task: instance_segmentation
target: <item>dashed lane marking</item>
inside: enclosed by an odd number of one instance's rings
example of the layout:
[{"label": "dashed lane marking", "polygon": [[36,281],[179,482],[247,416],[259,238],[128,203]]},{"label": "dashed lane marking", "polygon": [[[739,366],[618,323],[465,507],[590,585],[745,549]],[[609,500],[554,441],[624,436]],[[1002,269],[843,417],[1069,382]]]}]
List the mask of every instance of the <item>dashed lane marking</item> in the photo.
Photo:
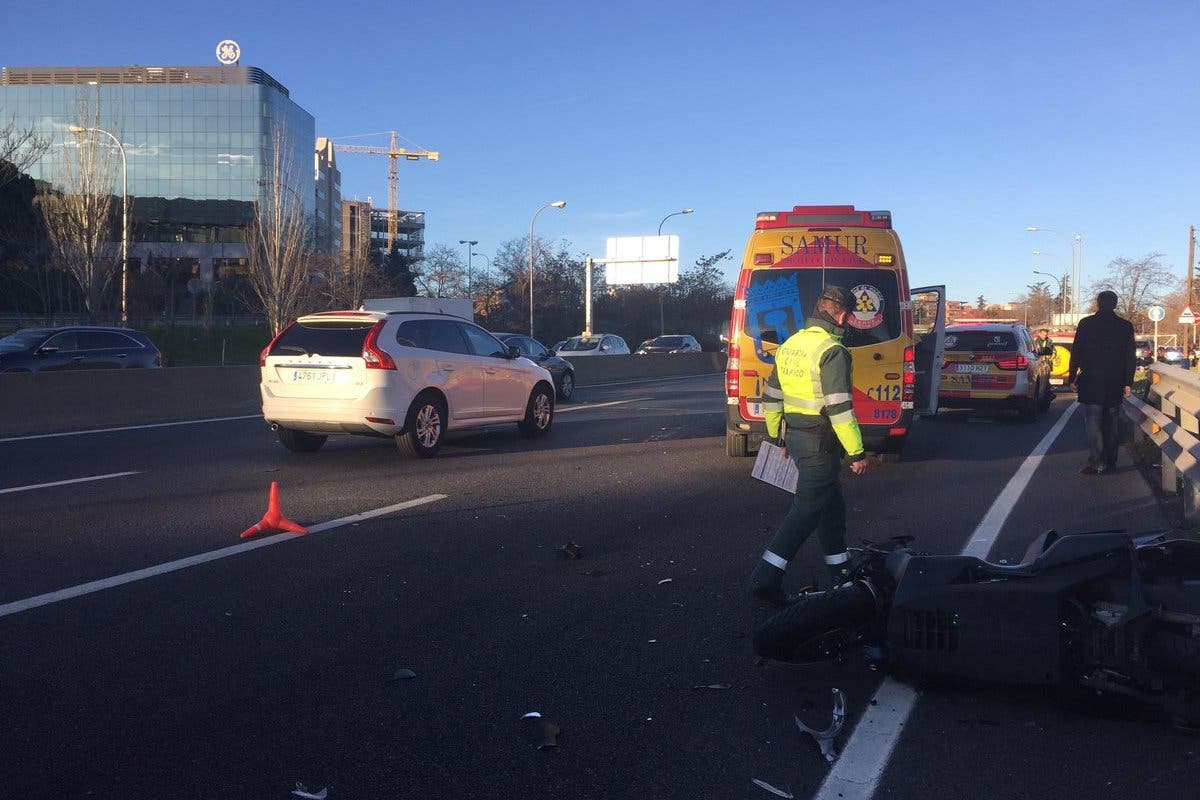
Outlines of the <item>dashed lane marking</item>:
[{"label": "dashed lane marking", "polygon": [[[258,539],[106,578],[0,605],[0,618],[42,606],[63,601],[141,580],[252,551],[261,548],[300,538],[303,534],[281,533]],[[310,535],[445,499],[447,495],[435,494],[314,525],[308,527]]]},{"label": "dashed lane marking", "polygon": [[12,493],[66,485],[83,483],[133,475],[141,474],[141,471],[126,471],[115,473],[85,477],[45,483],[0,489],[0,494]]},{"label": "dashed lane marking", "polygon": [[[917,702],[918,694],[909,687],[887,676],[883,681],[813,800],[872,800],[908,718]],[[1032,478],[1037,467],[1078,407],[1073,401],[1021,465],[993,503],[964,547],[961,554],[986,558],[1012,509]]]},{"label": "dashed lane marking", "polygon": [[584,405],[575,405],[564,407],[560,406],[555,409],[556,413],[564,413],[570,411],[584,410],[611,406],[635,402],[641,402],[653,399],[654,398],[635,398],[631,399],[614,401]]}]

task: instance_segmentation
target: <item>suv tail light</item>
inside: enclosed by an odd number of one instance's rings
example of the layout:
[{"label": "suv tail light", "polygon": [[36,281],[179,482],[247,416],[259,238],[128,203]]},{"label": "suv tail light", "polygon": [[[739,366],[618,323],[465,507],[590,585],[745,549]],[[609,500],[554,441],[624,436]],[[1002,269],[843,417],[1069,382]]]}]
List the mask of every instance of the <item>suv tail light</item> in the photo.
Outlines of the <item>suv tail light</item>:
[{"label": "suv tail light", "polygon": [[1006,370],[1024,370],[1028,368],[1029,362],[1027,358],[1023,355],[1016,355],[1018,356],[998,359],[995,363],[999,369]]},{"label": "suv tail light", "polygon": [[288,325],[272,338],[268,344],[264,347],[260,353],[259,364],[260,367],[266,367],[266,359],[275,345],[285,332],[292,327],[292,325]]},{"label": "suv tail light", "polygon": [[373,326],[365,338],[362,351],[362,356],[366,369],[380,369],[395,370],[396,366],[394,361],[388,353],[378,347],[378,335],[385,323],[381,321]]}]

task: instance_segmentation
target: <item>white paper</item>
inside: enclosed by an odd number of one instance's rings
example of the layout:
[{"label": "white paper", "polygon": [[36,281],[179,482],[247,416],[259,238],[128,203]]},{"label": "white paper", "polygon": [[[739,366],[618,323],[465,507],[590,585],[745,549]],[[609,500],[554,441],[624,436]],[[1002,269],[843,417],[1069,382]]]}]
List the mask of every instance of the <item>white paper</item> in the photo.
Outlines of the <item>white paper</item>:
[{"label": "white paper", "polygon": [[760,446],[751,475],[755,478],[794,494],[798,480],[798,471],[794,461],[785,454],[786,450],[764,440]]}]

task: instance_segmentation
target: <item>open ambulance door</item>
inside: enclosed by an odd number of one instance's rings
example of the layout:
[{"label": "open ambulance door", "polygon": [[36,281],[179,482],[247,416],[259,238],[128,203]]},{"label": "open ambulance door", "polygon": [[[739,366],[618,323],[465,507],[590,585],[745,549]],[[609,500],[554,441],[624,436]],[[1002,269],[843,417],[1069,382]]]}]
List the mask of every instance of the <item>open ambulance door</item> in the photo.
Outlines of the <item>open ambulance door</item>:
[{"label": "open ambulance door", "polygon": [[914,397],[914,412],[921,416],[935,416],[938,408],[938,392],[943,359],[946,317],[945,285],[918,287],[910,291],[910,300],[914,337],[915,386]]}]

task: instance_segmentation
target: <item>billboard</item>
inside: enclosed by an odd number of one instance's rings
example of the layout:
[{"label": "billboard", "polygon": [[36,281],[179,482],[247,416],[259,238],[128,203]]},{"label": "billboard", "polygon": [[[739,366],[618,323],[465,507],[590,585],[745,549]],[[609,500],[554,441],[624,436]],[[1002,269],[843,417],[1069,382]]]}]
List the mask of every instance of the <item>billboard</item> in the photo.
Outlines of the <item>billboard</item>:
[{"label": "billboard", "polygon": [[673,283],[678,281],[679,236],[675,235],[607,238],[606,243],[605,269],[607,285],[639,285]]}]

